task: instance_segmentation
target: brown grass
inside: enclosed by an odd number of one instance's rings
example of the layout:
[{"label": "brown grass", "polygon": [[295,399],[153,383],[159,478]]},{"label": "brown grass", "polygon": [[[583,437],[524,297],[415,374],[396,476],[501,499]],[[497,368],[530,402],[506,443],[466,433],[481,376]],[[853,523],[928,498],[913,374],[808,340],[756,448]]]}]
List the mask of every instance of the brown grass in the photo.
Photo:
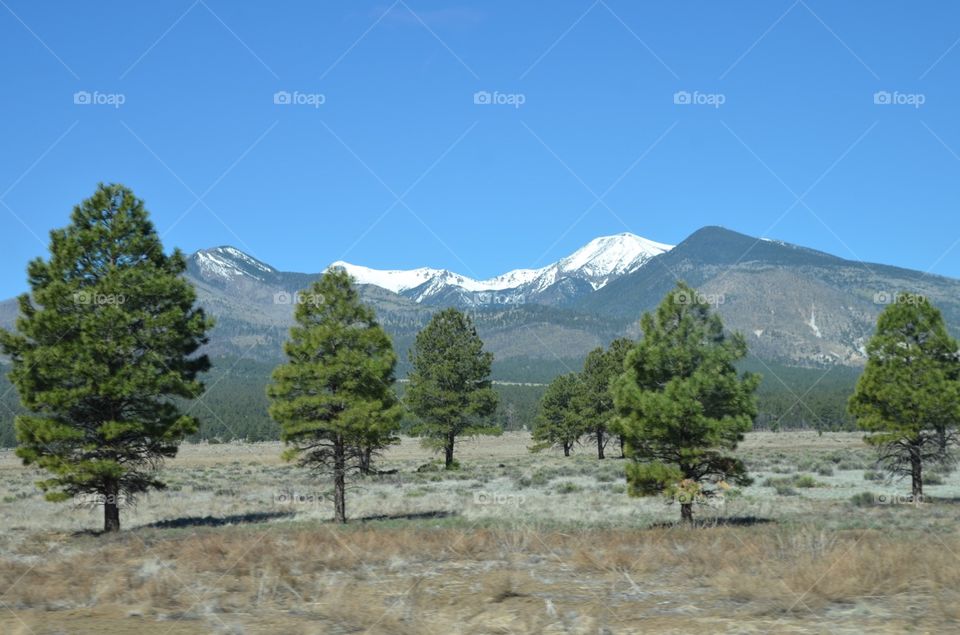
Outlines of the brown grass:
[{"label": "brown grass", "polygon": [[519,632],[546,632],[569,615],[578,616],[567,632],[587,632],[605,625],[617,632],[642,632],[651,619],[690,619],[683,606],[700,618],[740,620],[745,616],[804,621],[823,619],[832,607],[857,604],[881,615],[909,606],[923,606],[923,620],[930,624],[956,623],[960,568],[949,552],[960,553],[960,539],[954,536],[918,544],[872,531],[826,533],[812,528],[662,528],[643,531],[593,530],[571,533],[481,529],[341,528],[323,526],[313,529],[270,530],[267,534],[233,528],[200,531],[174,538],[148,533],[95,540],[83,550],[33,562],[10,557],[0,560],[0,588],[11,588],[1,601],[19,615],[47,611],[45,620],[62,612],[108,610],[120,615],[217,626],[236,615],[280,616],[292,628],[317,622],[339,629],[389,633],[498,632],[490,625]]},{"label": "brown grass", "polygon": [[[863,480],[860,468],[844,468],[835,458],[855,463],[864,459],[860,435],[750,434],[742,450],[766,477],[811,472],[822,462],[836,467],[834,476],[816,476],[829,485],[782,497],[761,483],[720,509],[697,513],[706,525],[692,529],[664,525],[676,519],[677,509],[660,501],[628,499],[622,489],[622,463],[579,456],[530,455],[526,436],[514,434],[464,445],[460,472],[419,474],[417,467],[433,458],[413,441],[391,451],[382,466],[398,472],[359,483],[350,498],[351,525],[345,528],[324,522],[330,512],[323,505],[275,506],[276,491],[323,492],[324,485],[304,472],[278,463],[279,444],[188,446],[166,474],[177,489],[145,499],[140,509],[124,511],[124,531],[113,537],[74,532],[99,525],[97,515],[43,502],[35,492],[32,473],[0,453],[0,513],[7,527],[0,535],[0,633],[136,635],[372,633],[475,633],[904,632],[957,632],[960,615],[960,505],[853,507],[849,496],[880,485]],[[478,504],[476,492],[522,495],[520,503]],[[960,496],[960,480],[953,477],[937,494],[946,500]],[[235,523],[216,527],[195,525],[191,516],[208,516]],[[558,482],[578,485],[577,493],[558,494]],[[264,511],[287,513],[274,519],[252,517]],[[434,512],[449,515],[418,518],[410,515]],[[148,526],[165,520],[177,521],[165,528]],[[736,517],[741,525],[724,525],[722,519]],[[392,520],[357,521],[386,514]],[[753,516],[770,522],[743,525]]]}]

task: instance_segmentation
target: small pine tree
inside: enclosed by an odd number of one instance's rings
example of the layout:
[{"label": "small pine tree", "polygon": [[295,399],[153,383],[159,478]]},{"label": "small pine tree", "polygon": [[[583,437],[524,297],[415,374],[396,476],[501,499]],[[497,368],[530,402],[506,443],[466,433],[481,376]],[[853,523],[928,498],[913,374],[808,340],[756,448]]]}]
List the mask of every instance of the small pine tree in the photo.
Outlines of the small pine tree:
[{"label": "small pine tree", "polygon": [[378,324],[372,309],[363,304],[347,273],[333,269],[298,296],[294,324],[284,348],[288,361],[275,368],[267,392],[271,402],[268,413],[281,427],[281,438],[289,447],[284,453],[284,458],[333,476],[335,521],[346,523],[346,478],[351,472],[369,467],[370,455],[397,441],[401,409],[393,389],[396,358],[390,338]]},{"label": "small pine tree", "polygon": [[960,354],[957,342],[948,333],[939,310],[919,295],[905,293],[896,295],[895,301],[882,312],[878,319],[876,332],[867,344],[868,360],[848,407],[861,429],[869,433],[865,440],[877,448],[881,465],[894,475],[910,475],[914,500],[919,503],[923,495],[923,464],[931,460],[946,461],[960,415]]},{"label": "small pine tree", "polygon": [[730,455],[751,427],[756,411],[754,392],[759,382],[758,375],[740,375],[733,364],[747,354],[746,342],[740,334],[726,335],[719,316],[687,284],[679,283],[676,289],[667,295],[653,314],[645,314],[642,319],[643,338],[627,355],[624,374],[614,382],[614,400],[619,415],[616,425],[625,439],[627,457],[633,461],[626,469],[630,495],[641,496],[665,494],[681,502],[681,520],[692,523],[694,502],[702,496],[712,496],[715,490],[711,486],[724,482],[747,485],[750,481],[742,461]]},{"label": "small pine tree", "polygon": [[496,434],[499,430],[487,425],[484,419],[495,412],[499,398],[491,386],[490,376],[493,357],[491,353],[483,351],[483,343],[469,317],[457,309],[449,308],[435,314],[426,327],[418,333],[415,343],[409,354],[413,369],[409,376],[410,383],[405,397],[406,403],[419,420],[413,431],[424,437],[426,443],[444,452],[446,470],[454,466],[454,446],[458,437],[465,435]]},{"label": "small pine tree", "polygon": [[562,447],[565,456],[570,456],[570,451],[584,433],[584,423],[574,402],[581,389],[580,379],[577,373],[569,373],[557,377],[549,384],[541,400],[532,435],[534,444],[530,450],[539,451],[552,447]]},{"label": "small pine tree", "polygon": [[54,476],[38,483],[48,500],[61,501],[91,493],[104,508],[104,531],[120,530],[119,505],[148,489],[165,487],[155,474],[163,459],[175,456],[180,440],[198,430],[198,420],[182,414],[173,398],[196,398],[204,387],[196,377],[210,367],[206,356],[194,356],[212,323],[195,304],[195,291],[182,275],[187,264],[179,250],[167,257],[142,202],[122,185],[99,185],[94,195],[74,208],[69,226],[51,232],[50,260],[35,259],[27,267],[32,294],[19,297],[20,316],[13,333],[0,330],[0,348],[13,360],[10,377],[29,413],[16,418],[17,454],[25,464],[40,466]]},{"label": "small pine tree", "polygon": [[588,354],[580,378],[581,389],[576,400],[580,415],[591,436],[596,441],[598,459],[604,459],[611,422],[615,414],[611,382],[623,373],[625,356],[634,343],[631,339],[622,338],[613,341],[608,349],[599,347]]}]

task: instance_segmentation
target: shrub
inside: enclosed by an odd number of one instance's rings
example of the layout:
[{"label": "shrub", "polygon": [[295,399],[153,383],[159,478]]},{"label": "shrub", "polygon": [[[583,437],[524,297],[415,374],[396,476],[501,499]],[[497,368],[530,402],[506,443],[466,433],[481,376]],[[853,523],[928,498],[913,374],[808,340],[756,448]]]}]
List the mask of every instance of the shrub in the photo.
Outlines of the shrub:
[{"label": "shrub", "polygon": [[820,485],[812,476],[807,474],[803,474],[796,477],[793,482],[794,486],[801,488],[812,488],[817,487]]},{"label": "shrub", "polygon": [[796,495],[796,491],[794,491],[793,487],[806,488],[813,488],[821,485],[810,475],[797,475],[786,477],[775,477],[767,478],[762,484],[767,487],[772,487],[776,490],[778,495]]},{"label": "shrub", "polygon": [[875,503],[875,495],[871,492],[859,492],[851,497],[850,500],[851,504],[858,507],[864,507],[873,506]]},{"label": "shrub", "polygon": [[779,484],[774,487],[778,496],[793,496],[798,494],[791,486],[784,484]]},{"label": "shrub", "polygon": [[539,470],[533,474],[531,478],[531,485],[543,486],[548,484],[550,480],[549,476],[544,470]]},{"label": "shrub", "polygon": [[583,489],[576,484],[571,482],[561,482],[556,487],[556,492],[560,494],[567,494],[579,492]]}]

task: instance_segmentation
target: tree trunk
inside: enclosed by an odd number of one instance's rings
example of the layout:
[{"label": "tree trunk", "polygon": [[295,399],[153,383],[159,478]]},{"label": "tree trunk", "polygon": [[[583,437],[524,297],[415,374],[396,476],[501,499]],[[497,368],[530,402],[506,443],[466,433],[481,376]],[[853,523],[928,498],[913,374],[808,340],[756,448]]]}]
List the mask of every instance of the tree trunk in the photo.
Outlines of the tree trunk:
[{"label": "tree trunk", "polygon": [[454,442],[455,438],[452,432],[447,437],[445,445],[445,469],[452,469],[454,457]]},{"label": "tree trunk", "polygon": [[104,493],[104,533],[117,532],[120,530],[119,504],[119,488],[117,483],[108,483],[105,488]]},{"label": "tree trunk", "polygon": [[621,459],[626,458],[625,455],[625,444],[624,437],[621,435],[619,438],[620,453],[620,457]]},{"label": "tree trunk", "polygon": [[360,459],[360,470],[361,474],[368,475],[372,473],[371,466],[371,462],[372,448],[363,448],[361,452]]},{"label": "tree trunk", "polygon": [[919,443],[913,443],[910,447],[911,475],[912,495],[912,503],[919,504],[922,500],[923,496],[921,447]]},{"label": "tree trunk", "polygon": [[948,440],[947,431],[945,426],[941,426],[937,428],[937,436],[938,448],[941,460],[945,459],[948,454]]},{"label": "tree trunk", "polygon": [[563,448],[565,458],[570,456],[570,444],[565,442],[564,441]]},{"label": "tree trunk", "polygon": [[604,431],[602,427],[598,427],[596,430],[597,445],[598,453],[598,459],[605,459],[604,448]]},{"label": "tree trunk", "polygon": [[693,516],[692,503],[681,503],[681,521],[685,524],[693,524]]},{"label": "tree trunk", "polygon": [[345,457],[345,447],[342,439],[338,438],[334,446],[334,491],[335,521],[341,523],[346,523],[345,496],[345,474],[346,470]]}]

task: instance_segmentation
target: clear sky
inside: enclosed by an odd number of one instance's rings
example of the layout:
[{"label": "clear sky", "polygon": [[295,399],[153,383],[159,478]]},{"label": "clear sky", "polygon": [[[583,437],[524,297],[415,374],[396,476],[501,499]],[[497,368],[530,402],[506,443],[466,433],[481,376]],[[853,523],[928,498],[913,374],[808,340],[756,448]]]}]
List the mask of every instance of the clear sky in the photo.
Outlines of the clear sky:
[{"label": "clear sky", "polygon": [[[0,0],[0,48],[3,58],[0,170],[0,298],[25,291],[25,263],[46,251],[47,231],[66,224],[72,206],[91,194],[98,181],[125,183],[144,199],[167,245],[188,251],[230,243],[284,270],[318,271],[337,258],[378,268],[432,265],[479,277],[551,262],[599,235],[630,231],[660,242],[677,243],[699,227],[713,224],[818,248],[844,257],[883,262],[960,278],[960,44],[960,5],[954,2],[792,0],[645,2],[622,0],[440,2],[425,0],[362,2],[178,0],[156,3]],[[277,91],[287,91],[293,103],[274,103]]]}]

